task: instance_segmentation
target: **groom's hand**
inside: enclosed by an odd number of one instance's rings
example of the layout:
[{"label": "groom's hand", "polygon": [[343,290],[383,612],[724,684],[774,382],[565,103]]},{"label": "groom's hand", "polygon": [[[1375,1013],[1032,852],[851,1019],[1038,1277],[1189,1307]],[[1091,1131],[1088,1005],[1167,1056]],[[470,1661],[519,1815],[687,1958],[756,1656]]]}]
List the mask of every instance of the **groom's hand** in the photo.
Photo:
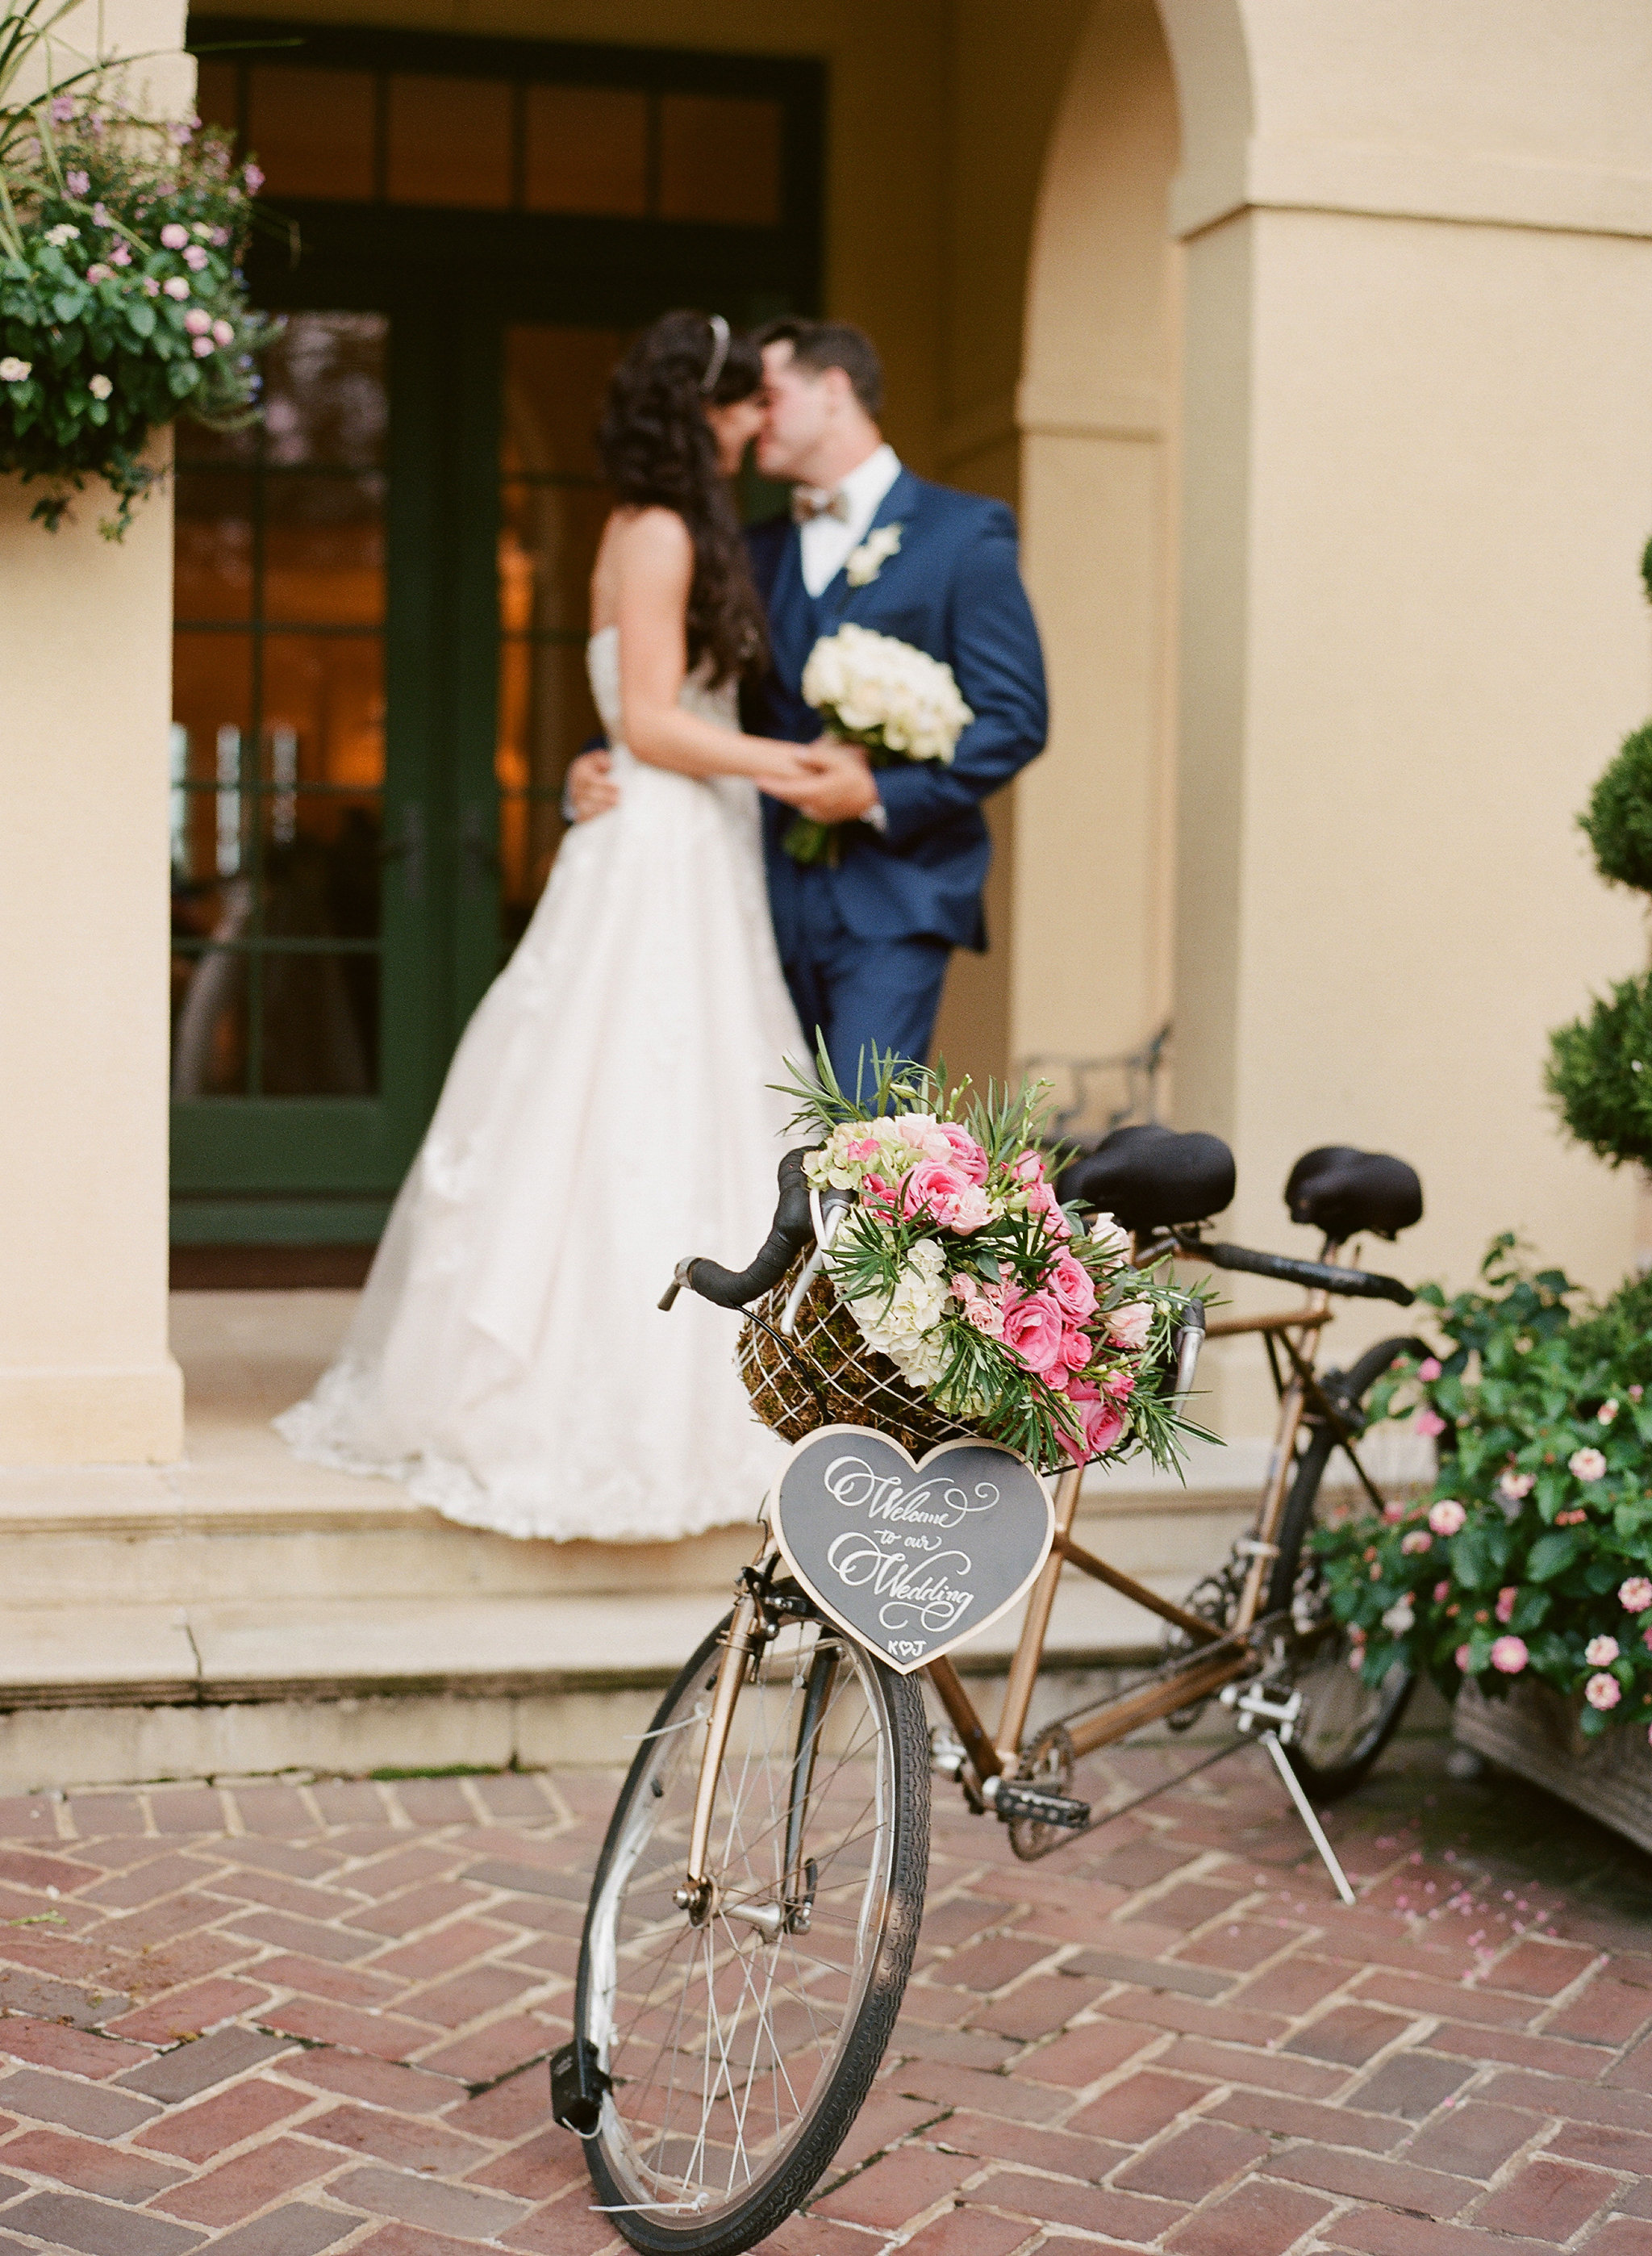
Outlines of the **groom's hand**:
[{"label": "groom's hand", "polygon": [[815,778],[803,788],[786,794],[791,802],[805,817],[826,825],[862,819],[878,805],[879,796],[869,762],[861,746],[825,739],[800,750]]},{"label": "groom's hand", "polygon": [[619,804],[620,791],[612,779],[612,759],[607,751],[597,750],[579,754],[569,766],[565,786],[565,801],[575,821],[585,821],[612,810]]}]

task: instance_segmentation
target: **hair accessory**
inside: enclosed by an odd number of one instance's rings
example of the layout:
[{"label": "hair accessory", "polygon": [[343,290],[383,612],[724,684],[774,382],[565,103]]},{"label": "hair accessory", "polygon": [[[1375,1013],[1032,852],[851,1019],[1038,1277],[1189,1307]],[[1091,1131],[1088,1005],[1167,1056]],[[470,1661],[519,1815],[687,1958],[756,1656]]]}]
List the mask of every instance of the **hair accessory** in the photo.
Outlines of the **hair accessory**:
[{"label": "hair accessory", "polygon": [[714,338],[710,360],[699,386],[702,396],[709,395],[714,390],[722,372],[727,358],[730,340],[730,331],[728,322],[720,314],[714,314],[707,317]]}]

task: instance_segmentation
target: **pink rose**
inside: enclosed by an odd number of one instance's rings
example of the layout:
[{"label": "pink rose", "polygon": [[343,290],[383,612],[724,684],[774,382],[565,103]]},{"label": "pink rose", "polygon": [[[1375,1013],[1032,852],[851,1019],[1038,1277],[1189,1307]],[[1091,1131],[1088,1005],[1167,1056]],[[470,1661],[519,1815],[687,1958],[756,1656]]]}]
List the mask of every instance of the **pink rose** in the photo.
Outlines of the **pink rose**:
[{"label": "pink rose", "polygon": [[953,1291],[962,1304],[966,1319],[976,1329],[988,1336],[1002,1337],[1004,1318],[1002,1288],[982,1287],[973,1279],[961,1275],[953,1280]]},{"label": "pink rose", "polygon": [[863,1179],[860,1195],[861,1204],[877,1212],[892,1214],[896,1209],[897,1199],[896,1187],[880,1175],[869,1174]]},{"label": "pink rose", "polygon": [[1585,1660],[1592,1667],[1605,1668],[1620,1657],[1620,1647],[1617,1640],[1609,1635],[1599,1635],[1590,1640],[1585,1648]]},{"label": "pink rose", "polygon": [[1525,1641],[1514,1634],[1497,1639],[1492,1646],[1489,1657],[1494,1668],[1503,1674],[1515,1674],[1524,1669],[1529,1658]]},{"label": "pink rose", "polygon": [[1495,1607],[1495,1616],[1500,1624],[1507,1625],[1510,1619],[1519,1594],[1517,1586],[1508,1586],[1500,1590]]},{"label": "pink rose", "polygon": [[1436,1604],[1443,1604],[1449,1595],[1451,1585],[1449,1580],[1443,1580],[1435,1586],[1433,1592],[1433,1599]]},{"label": "pink rose", "polygon": [[1621,1688],[1615,1677],[1603,1673],[1591,1676],[1585,1688],[1585,1699],[1597,1710],[1606,1711],[1616,1706],[1622,1697]]},{"label": "pink rose", "polygon": [[1408,1508],[1404,1503],[1396,1499],[1391,1499],[1383,1505],[1382,1516],[1385,1521],[1393,1524],[1397,1523],[1405,1518]]},{"label": "pink rose", "polygon": [[177,222],[170,222],[161,229],[160,240],[163,246],[170,250],[179,250],[185,248],[189,241],[188,230],[184,226]]},{"label": "pink rose", "polygon": [[[1071,1252],[1064,1252],[1051,1267],[1044,1285],[1068,1317],[1081,1323],[1094,1311],[1097,1297],[1094,1284],[1086,1268]],[[1652,1603],[1652,1586],[1649,1586],[1648,1603]]]},{"label": "pink rose", "polygon": [[1422,1361],[1418,1368],[1418,1376],[1424,1382],[1431,1382],[1438,1379],[1442,1372],[1442,1366],[1438,1358],[1431,1355]]},{"label": "pink rose", "polygon": [[971,1182],[979,1185],[985,1182],[988,1168],[988,1155],[979,1143],[963,1128],[953,1123],[940,1123],[938,1131],[950,1150],[952,1163],[966,1174]]},{"label": "pink rose", "polygon": [[1445,1421],[1431,1409],[1426,1407],[1417,1410],[1414,1420],[1415,1430],[1425,1437],[1434,1437],[1445,1430]]},{"label": "pink rose", "polygon": [[1023,1182],[1030,1184],[1042,1184],[1045,1180],[1044,1157],[1035,1151],[1026,1150],[1011,1164],[1010,1172],[1013,1176]]},{"label": "pink rose", "polygon": [[1464,1506],[1456,1499],[1447,1498],[1440,1500],[1432,1505],[1428,1515],[1430,1526],[1435,1533],[1444,1537],[1452,1536],[1464,1526],[1466,1515]]},{"label": "pink rose", "polygon": [[1152,1324],[1153,1310],[1147,1302],[1127,1303],[1106,1312],[1103,1320],[1108,1336],[1118,1346],[1137,1352],[1145,1345]]},{"label": "pink rose", "polygon": [[1618,1595],[1620,1604],[1626,1611],[1639,1614],[1652,1606],[1652,1581],[1642,1576],[1627,1578],[1619,1588]]},{"label": "pink rose", "polygon": [[1455,1663],[1460,1673],[1467,1674],[1470,1653],[1470,1646],[1466,1643],[1457,1648],[1453,1656]]},{"label": "pink rose", "polygon": [[903,1211],[910,1217],[923,1212],[940,1227],[965,1235],[981,1228],[990,1218],[985,1193],[954,1165],[934,1160],[920,1160],[905,1176],[902,1187]]},{"label": "pink rose", "polygon": [[1402,1554],[1415,1555],[1425,1553],[1431,1547],[1431,1537],[1428,1531],[1421,1529],[1409,1531],[1402,1539],[1401,1547]]},{"label": "pink rose", "polygon": [[1082,1445],[1064,1432],[1061,1437],[1064,1449],[1076,1463],[1100,1455],[1116,1444],[1127,1424],[1125,1414],[1105,1399],[1092,1402],[1084,1400],[1077,1404],[1083,1430]]},{"label": "pink rose", "polygon": [[1081,1371],[1090,1362],[1093,1351],[1092,1343],[1085,1331],[1079,1327],[1069,1325],[1064,1329],[1061,1360],[1068,1370],[1074,1372]]},{"label": "pink rose", "polygon": [[1044,1376],[1065,1367],[1062,1352],[1065,1328],[1061,1309],[1051,1295],[1041,1292],[1006,1298],[1002,1336],[1005,1343],[1035,1371]]}]

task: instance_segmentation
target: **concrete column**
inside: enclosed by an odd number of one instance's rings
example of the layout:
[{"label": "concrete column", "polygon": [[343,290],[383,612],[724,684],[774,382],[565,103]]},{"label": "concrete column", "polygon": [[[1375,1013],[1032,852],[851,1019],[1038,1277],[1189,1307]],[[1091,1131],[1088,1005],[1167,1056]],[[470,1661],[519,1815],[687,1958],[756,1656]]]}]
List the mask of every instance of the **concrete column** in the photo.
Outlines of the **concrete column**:
[{"label": "concrete column", "polygon": [[[0,760],[5,820],[0,823],[0,1047],[6,1097],[0,1108],[0,1463],[144,1462],[176,1457],[181,1446],[181,1380],[166,1341],[167,1201],[168,725],[170,717],[171,497],[150,499],[123,546],[99,539],[100,491],[90,490],[56,535],[27,521],[38,490],[0,480]],[[180,53],[184,10],[169,0],[111,0],[102,16],[107,45],[123,53],[171,52],[137,67],[150,104],[175,115],[187,106],[194,72]],[[95,11],[88,7],[61,27],[67,41],[91,47]]]}]

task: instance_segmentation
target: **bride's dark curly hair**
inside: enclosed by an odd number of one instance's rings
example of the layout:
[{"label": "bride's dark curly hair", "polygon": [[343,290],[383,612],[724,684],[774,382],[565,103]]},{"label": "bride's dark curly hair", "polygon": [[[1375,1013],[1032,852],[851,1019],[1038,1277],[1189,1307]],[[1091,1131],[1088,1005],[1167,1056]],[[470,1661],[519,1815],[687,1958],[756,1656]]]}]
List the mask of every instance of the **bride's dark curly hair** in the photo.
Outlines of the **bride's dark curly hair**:
[{"label": "bride's dark curly hair", "polygon": [[687,654],[691,667],[709,656],[714,681],[758,668],[767,649],[762,607],[750,577],[742,530],[703,409],[707,404],[726,405],[749,398],[763,382],[762,352],[750,338],[732,335],[709,390],[702,388],[719,356],[719,333],[704,314],[682,309],[662,315],[627,351],[610,379],[596,438],[608,479],[621,504],[670,507],[682,518],[692,539],[695,560],[686,612]]}]

